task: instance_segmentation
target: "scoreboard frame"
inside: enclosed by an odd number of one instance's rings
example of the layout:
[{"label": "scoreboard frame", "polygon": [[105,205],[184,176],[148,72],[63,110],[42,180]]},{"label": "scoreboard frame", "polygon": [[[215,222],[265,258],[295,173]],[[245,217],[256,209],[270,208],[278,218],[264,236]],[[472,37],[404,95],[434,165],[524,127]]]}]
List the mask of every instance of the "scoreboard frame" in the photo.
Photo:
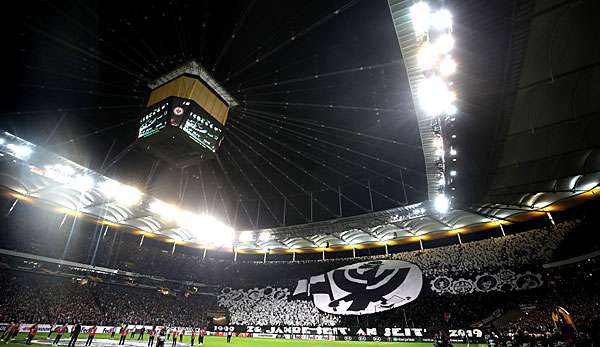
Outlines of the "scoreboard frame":
[{"label": "scoreboard frame", "polygon": [[147,108],[145,115],[141,118],[138,134],[138,141],[141,147],[160,159],[173,164],[179,167],[192,165],[197,162],[214,158],[214,154],[218,149],[223,138],[224,126],[200,106],[192,100],[173,96],[164,99]]}]

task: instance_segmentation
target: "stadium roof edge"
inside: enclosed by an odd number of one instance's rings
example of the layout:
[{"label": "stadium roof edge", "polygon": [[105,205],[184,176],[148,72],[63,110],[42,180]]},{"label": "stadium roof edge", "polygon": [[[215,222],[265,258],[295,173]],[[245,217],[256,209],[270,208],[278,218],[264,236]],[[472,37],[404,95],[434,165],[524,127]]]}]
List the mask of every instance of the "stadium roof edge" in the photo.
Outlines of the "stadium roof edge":
[{"label": "stadium roof edge", "polygon": [[[32,201],[43,201],[65,213],[88,216],[102,223],[129,228],[137,233],[158,237],[166,241],[198,247],[228,249],[243,252],[267,252],[280,249],[284,252],[321,251],[325,248],[338,250],[366,247],[381,247],[386,244],[399,244],[421,237],[440,237],[487,228],[498,227],[499,223],[510,223],[541,216],[550,211],[563,209],[574,201],[596,197],[600,176],[598,172],[588,173],[569,180],[569,186],[563,190],[516,194],[502,203],[485,203],[469,208],[451,210],[446,214],[437,214],[428,201],[363,215],[294,226],[268,229],[238,231],[230,242],[224,244],[210,243],[198,233],[177,225],[151,210],[150,204],[160,200],[140,192],[140,199],[134,203],[114,200],[95,186],[80,189],[74,184],[65,184],[65,179],[81,178],[83,174],[90,177],[97,184],[113,180],[15,136],[5,132],[0,135],[0,173],[0,186],[13,193],[12,197]],[[58,164],[73,176],[63,177],[51,172]],[[121,188],[126,186],[117,182]]]}]

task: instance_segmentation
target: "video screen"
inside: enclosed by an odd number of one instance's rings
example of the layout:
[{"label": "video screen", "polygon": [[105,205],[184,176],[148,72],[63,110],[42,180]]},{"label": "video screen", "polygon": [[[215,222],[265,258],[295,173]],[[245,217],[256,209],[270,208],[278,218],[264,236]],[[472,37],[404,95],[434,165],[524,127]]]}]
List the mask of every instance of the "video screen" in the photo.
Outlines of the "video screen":
[{"label": "video screen", "polygon": [[138,138],[143,138],[151,136],[159,132],[167,126],[179,128],[185,132],[190,139],[207,149],[213,152],[217,150],[222,135],[223,127],[220,123],[194,102],[176,97],[172,97],[159,104],[152,106],[146,115],[141,119]]}]

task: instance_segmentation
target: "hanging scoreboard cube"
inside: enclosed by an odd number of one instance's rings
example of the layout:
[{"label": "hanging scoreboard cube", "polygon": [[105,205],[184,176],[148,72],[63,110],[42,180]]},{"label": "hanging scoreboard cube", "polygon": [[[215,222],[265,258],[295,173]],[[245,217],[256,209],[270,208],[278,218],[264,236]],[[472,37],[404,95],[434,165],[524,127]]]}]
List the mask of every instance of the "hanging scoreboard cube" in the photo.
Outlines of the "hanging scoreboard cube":
[{"label": "hanging scoreboard cube", "polygon": [[212,159],[223,138],[223,133],[229,110],[238,104],[197,62],[191,62],[149,84],[152,89],[144,116],[141,118],[138,136],[139,145],[158,158],[179,167],[193,165],[201,161]]}]

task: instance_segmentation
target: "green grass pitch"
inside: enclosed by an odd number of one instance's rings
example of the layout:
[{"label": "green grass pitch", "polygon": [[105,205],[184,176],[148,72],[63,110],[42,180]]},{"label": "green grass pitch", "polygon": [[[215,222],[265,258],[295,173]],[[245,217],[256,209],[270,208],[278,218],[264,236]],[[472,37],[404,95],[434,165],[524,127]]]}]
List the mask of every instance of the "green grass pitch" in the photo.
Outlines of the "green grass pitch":
[{"label": "green grass pitch", "polygon": [[[225,337],[207,336],[202,347],[230,347],[234,346],[261,347],[293,347],[342,346],[388,346],[392,345],[406,347],[430,347],[433,343],[407,342],[370,342],[348,341],[321,341],[299,340],[271,339],[243,338],[233,337],[232,342],[227,345]],[[26,334],[19,334],[14,343],[10,342],[8,344],[0,343],[0,345],[11,347],[31,347],[23,344]],[[66,346],[69,341],[69,334],[65,334],[62,339],[59,346]],[[110,334],[97,334],[95,339],[110,339]],[[78,343],[84,343],[87,338],[87,334],[79,334]],[[41,340],[46,338],[47,333],[41,333],[36,336],[34,340],[38,339]],[[92,347],[103,347],[101,341],[94,340]],[[472,344],[468,347],[485,347],[485,345],[479,344]],[[467,344],[452,344],[456,347],[467,347]],[[171,340],[165,342],[165,347],[171,347]],[[189,343],[190,337],[185,335],[184,342]],[[119,336],[116,334],[114,340],[118,340]],[[198,347],[197,340],[194,347]],[[144,338],[147,342],[147,334]],[[137,341],[137,335],[133,340]],[[49,347],[51,345],[42,345]]]}]

